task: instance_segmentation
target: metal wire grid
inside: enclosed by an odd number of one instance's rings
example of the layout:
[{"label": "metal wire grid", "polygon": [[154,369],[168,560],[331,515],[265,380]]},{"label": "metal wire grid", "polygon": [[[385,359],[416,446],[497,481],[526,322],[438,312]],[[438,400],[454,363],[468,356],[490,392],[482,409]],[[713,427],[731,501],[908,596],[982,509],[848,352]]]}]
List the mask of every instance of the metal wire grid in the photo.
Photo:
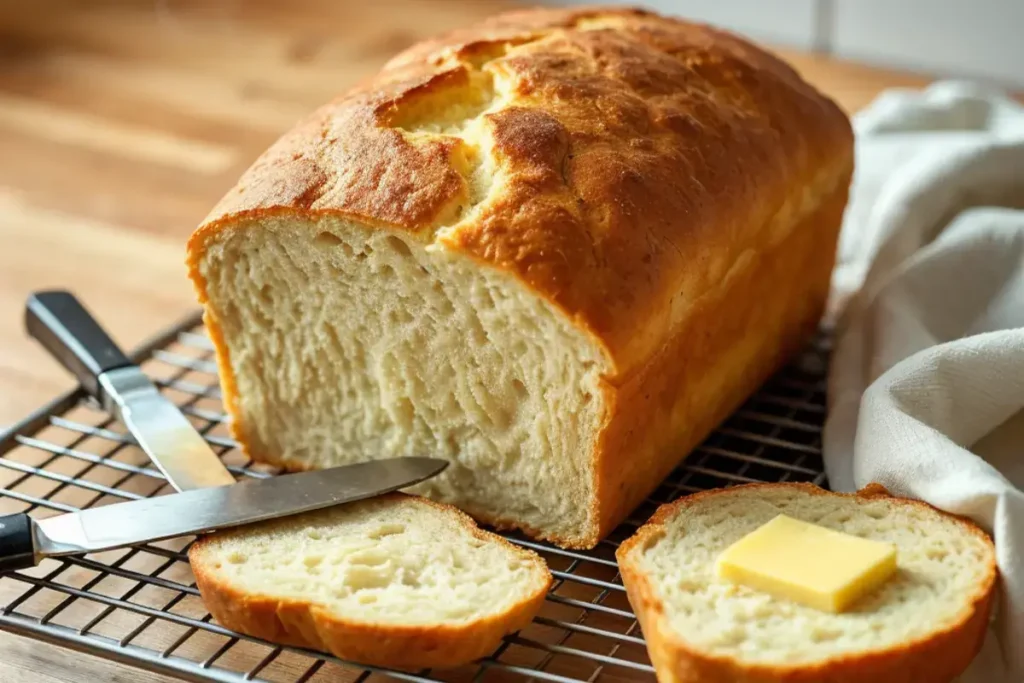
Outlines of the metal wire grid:
[{"label": "metal wire grid", "polygon": [[[688,458],[623,525],[591,552],[566,551],[510,534],[509,540],[540,552],[556,578],[540,616],[527,628],[510,636],[486,660],[452,671],[390,672],[352,665],[322,654],[270,644],[229,631],[212,622],[198,596],[186,558],[188,538],[86,556],[45,561],[39,568],[0,577],[0,628],[191,681],[296,683],[364,680],[385,675],[408,681],[465,681],[500,680],[581,681],[654,680],[637,622],[628,604],[614,558],[615,548],[660,505],[687,493],[720,486],[757,481],[809,481],[824,485],[820,448],[828,336],[823,334],[799,359],[773,379]],[[27,510],[38,517],[171,492],[163,477],[120,426],[77,390],[59,398],[0,435],[0,514]],[[227,433],[210,343],[196,315],[142,346],[133,356],[181,408],[238,477],[267,477],[274,471],[244,459]]]}]

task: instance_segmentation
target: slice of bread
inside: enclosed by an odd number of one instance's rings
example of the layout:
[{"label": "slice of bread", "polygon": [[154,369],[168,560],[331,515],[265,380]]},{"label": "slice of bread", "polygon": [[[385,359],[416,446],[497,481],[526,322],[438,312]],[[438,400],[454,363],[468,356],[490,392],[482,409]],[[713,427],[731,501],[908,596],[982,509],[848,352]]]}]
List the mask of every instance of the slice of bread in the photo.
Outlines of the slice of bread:
[{"label": "slice of bread", "polygon": [[[979,650],[986,630],[997,575],[994,545],[977,526],[916,501],[893,498],[883,488],[873,485],[856,494],[835,494],[807,484],[766,484],[741,486],[699,493],[662,507],[647,524],[618,548],[617,557],[630,601],[642,626],[651,659],[661,683],[812,683],[948,683],[965,669]],[[895,577],[843,614],[831,614],[726,582],[716,576],[715,560],[728,546],[781,513],[839,531],[897,545],[899,569]]]},{"label": "slice of bread", "polygon": [[328,509],[221,532],[198,539],[188,554],[203,601],[216,620],[227,628],[277,643],[320,650],[350,661],[404,670],[455,667],[491,653],[505,635],[526,626],[539,610],[552,579],[547,566],[538,555],[478,528],[470,518],[453,507],[398,493]]}]

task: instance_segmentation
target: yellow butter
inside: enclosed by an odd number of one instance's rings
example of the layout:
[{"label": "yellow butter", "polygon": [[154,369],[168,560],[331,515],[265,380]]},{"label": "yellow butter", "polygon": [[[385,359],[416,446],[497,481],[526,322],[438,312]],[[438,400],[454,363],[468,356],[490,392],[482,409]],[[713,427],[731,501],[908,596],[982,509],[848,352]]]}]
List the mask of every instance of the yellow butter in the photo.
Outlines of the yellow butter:
[{"label": "yellow butter", "polygon": [[895,546],[850,535],[791,518],[785,515],[779,515],[732,545],[723,552],[717,562],[718,575],[722,578],[777,597],[791,600],[825,611],[836,613],[843,611],[860,598],[878,587],[893,575],[897,568],[897,555]]}]

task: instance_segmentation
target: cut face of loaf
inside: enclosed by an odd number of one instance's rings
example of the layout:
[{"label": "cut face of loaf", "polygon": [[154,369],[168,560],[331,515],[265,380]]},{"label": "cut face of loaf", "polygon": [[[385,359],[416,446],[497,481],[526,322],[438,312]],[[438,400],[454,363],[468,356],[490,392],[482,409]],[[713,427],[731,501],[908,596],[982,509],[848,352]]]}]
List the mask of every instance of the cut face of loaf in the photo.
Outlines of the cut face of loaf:
[{"label": "cut face of loaf", "polygon": [[201,538],[190,550],[189,557],[204,603],[222,626],[274,642],[318,649],[358,663],[405,669],[458,666],[491,653],[505,635],[526,626],[538,611],[552,578],[541,557],[480,529],[462,512],[412,496],[393,494],[329,509],[239,528]]},{"label": "cut face of loaf", "polygon": [[303,469],[406,454],[446,457],[452,466],[416,491],[465,509],[479,520],[573,547],[591,547],[622,521],[705,436],[814,334],[824,306],[853,163],[852,130],[844,114],[778,59],[733,35],[637,10],[588,9],[517,12],[412,48],[391,61],[380,74],[300,122],[253,165],[191,238],[187,259],[216,349],[226,404],[241,448],[257,460]]},{"label": "cut face of loaf", "polygon": [[464,256],[430,248],[402,236],[335,219],[306,220],[298,217],[262,220],[257,228],[228,231],[207,253],[201,266],[211,300],[223,303],[217,318],[235,378],[237,430],[252,455],[295,469],[319,468],[395,456],[429,454],[452,462],[445,472],[413,489],[491,522],[543,530],[550,536],[570,538],[592,525],[593,455],[605,407],[598,381],[607,370],[597,346],[547,304],[505,274],[480,267]]}]

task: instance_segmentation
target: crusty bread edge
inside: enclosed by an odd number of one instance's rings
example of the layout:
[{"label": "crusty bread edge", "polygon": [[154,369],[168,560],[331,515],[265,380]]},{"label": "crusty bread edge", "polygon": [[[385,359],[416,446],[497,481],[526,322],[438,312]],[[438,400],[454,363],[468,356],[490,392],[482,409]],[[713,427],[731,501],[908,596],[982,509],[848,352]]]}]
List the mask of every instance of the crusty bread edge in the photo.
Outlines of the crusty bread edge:
[{"label": "crusty bread edge", "polygon": [[410,671],[426,668],[453,668],[491,654],[504,636],[527,626],[539,611],[552,582],[550,570],[538,554],[482,529],[467,515],[453,506],[402,493],[381,495],[385,499],[410,499],[451,515],[476,538],[488,543],[500,544],[546,575],[546,580],[504,612],[461,624],[415,625],[388,625],[339,617],[313,602],[306,600],[279,599],[268,595],[256,595],[237,589],[206,566],[203,557],[204,549],[217,537],[215,533],[198,539],[189,550],[189,560],[204,604],[216,621],[228,629],[279,644],[328,652],[342,659],[361,664]]},{"label": "crusty bread edge", "polygon": [[723,490],[796,488],[811,494],[864,498],[888,498],[895,504],[922,507],[954,520],[966,531],[982,539],[992,549],[984,578],[959,621],[942,630],[895,647],[830,658],[814,664],[792,666],[742,663],[729,656],[710,654],[690,645],[676,635],[668,622],[663,603],[632,553],[664,533],[665,523],[681,510],[707,497],[718,495],[723,489],[698,492],[661,506],[647,523],[617,549],[616,556],[629,601],[641,625],[650,657],[660,683],[815,683],[826,680],[832,683],[948,683],[968,666],[980,649],[987,630],[998,575],[994,546],[989,536],[971,521],[942,511],[920,501],[894,497],[879,484],[872,484],[855,493],[836,493],[806,483],[743,484]]}]

